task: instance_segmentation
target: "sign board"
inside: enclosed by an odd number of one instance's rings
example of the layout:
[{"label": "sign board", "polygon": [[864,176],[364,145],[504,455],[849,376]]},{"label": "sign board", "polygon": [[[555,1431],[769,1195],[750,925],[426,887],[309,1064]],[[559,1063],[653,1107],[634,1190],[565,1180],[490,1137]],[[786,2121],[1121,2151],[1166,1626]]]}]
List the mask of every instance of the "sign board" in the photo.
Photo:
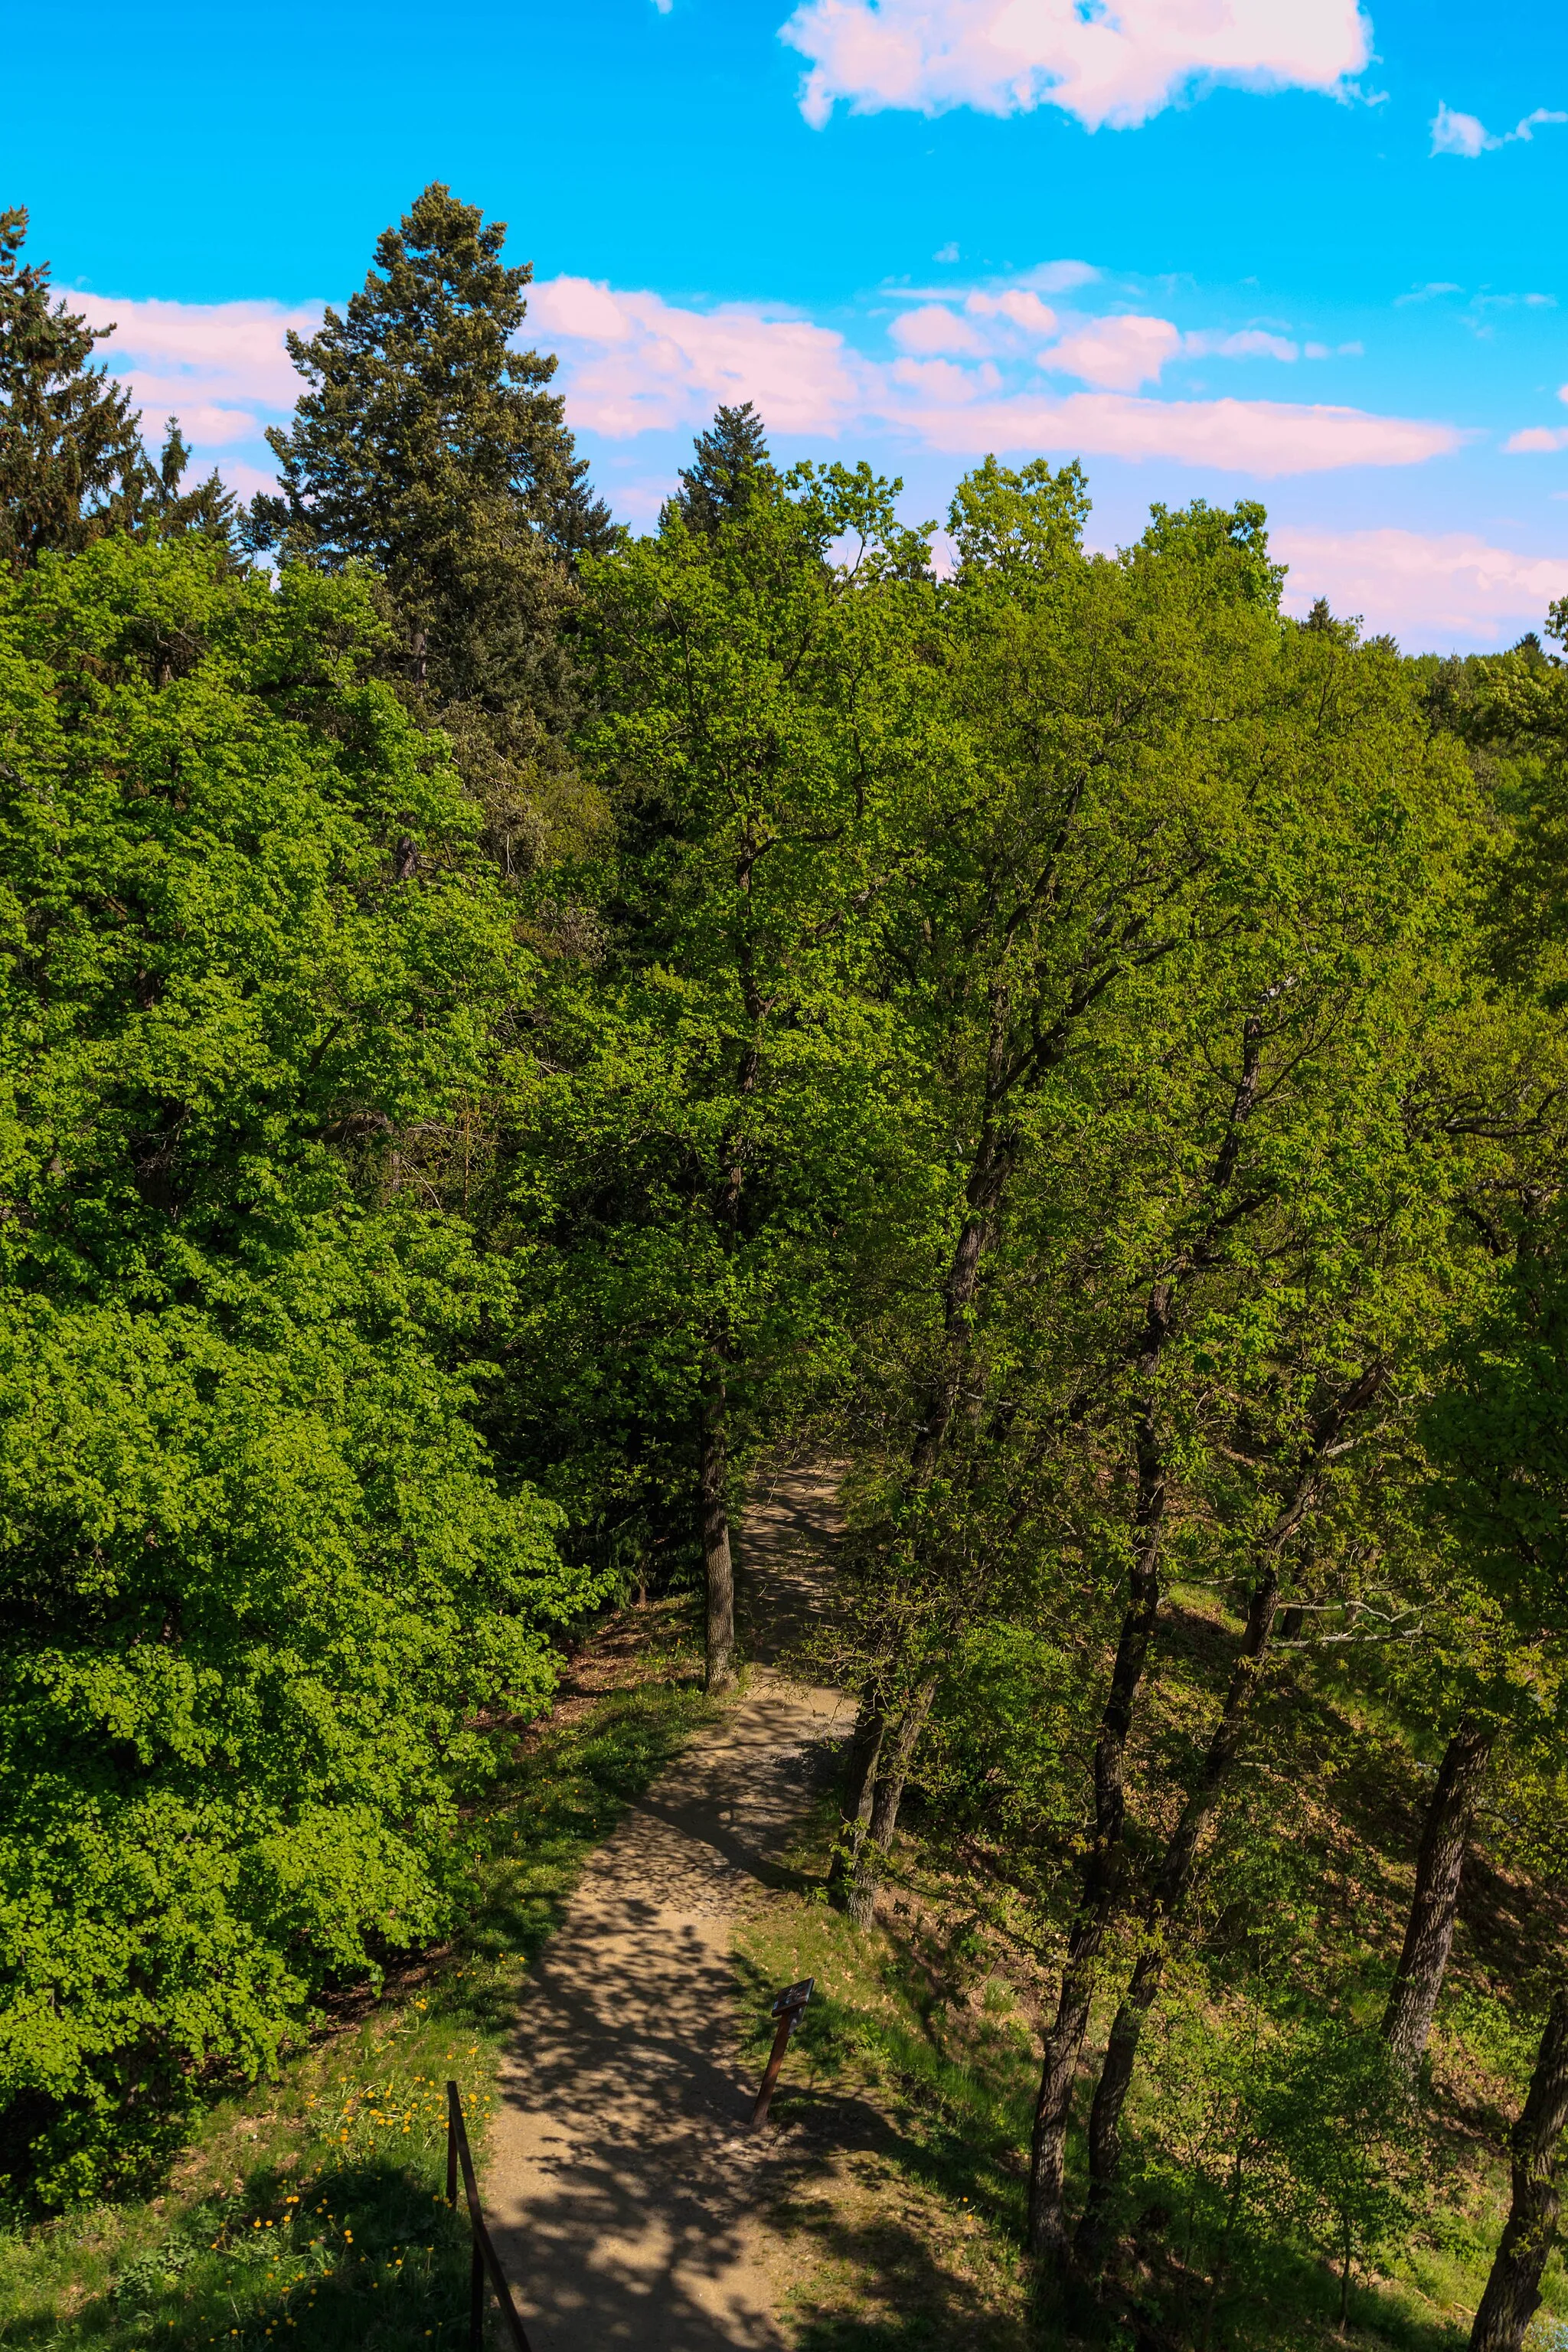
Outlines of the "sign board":
[{"label": "sign board", "polygon": [[808,2002],[814,1989],[815,1979],[806,1979],[791,1985],[774,2000],[771,2013],[775,2019],[793,2011],[803,2011]]}]

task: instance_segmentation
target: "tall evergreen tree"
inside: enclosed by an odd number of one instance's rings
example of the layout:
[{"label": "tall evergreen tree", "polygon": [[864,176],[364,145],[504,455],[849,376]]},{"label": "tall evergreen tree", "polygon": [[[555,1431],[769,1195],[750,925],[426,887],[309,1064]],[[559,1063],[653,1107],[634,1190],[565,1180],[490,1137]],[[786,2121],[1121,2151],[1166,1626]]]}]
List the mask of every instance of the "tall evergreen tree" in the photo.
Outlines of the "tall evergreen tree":
[{"label": "tall evergreen tree", "polygon": [[570,558],[609,541],[607,510],[589,494],[558,395],[548,391],[554,358],[513,347],[524,319],[531,265],[502,262],[505,228],[435,183],[376,244],[373,268],[342,315],[330,309],[316,337],[289,337],[289,352],[307,384],[290,430],[270,432],[284,493],[254,501],[247,528],[251,543],[331,571],[363,559],[384,572],[405,633],[408,674],[440,704],[477,701],[496,711],[521,698],[537,709],[559,698],[555,628]]},{"label": "tall evergreen tree", "polygon": [[760,483],[774,478],[762,420],[749,400],[739,406],[720,405],[711,426],[697,437],[694,445],[696,463],[679,473],[681,487],[666,507],[664,520],[678,514],[688,529],[711,537],[741,510]]},{"label": "tall evergreen tree", "polygon": [[76,551],[110,529],[123,526],[127,499],[134,506],[153,495],[158,483],[142,446],[140,419],[127,390],[89,362],[96,344],[113,330],[94,328],[51,296],[48,264],[20,261],[29,222],[26,208],[0,210],[0,559],[20,573],[49,548]]}]

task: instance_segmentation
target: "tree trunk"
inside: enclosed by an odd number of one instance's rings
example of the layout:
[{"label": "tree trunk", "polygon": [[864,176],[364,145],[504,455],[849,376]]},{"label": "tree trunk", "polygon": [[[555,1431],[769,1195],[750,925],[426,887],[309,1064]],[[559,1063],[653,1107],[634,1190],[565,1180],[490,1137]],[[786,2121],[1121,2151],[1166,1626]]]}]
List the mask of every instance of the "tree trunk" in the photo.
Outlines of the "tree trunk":
[{"label": "tree trunk", "polygon": [[[1153,1634],[1160,1596],[1159,1557],[1167,1487],[1152,1394],[1142,1404],[1136,1437],[1137,1488],[1133,1562],[1113,1668],[1097,1738],[1093,1773],[1095,1836],[1084,1857],[1078,1908],[1069,1935],[1056,2017],[1046,2034],[1031,2144],[1027,2242],[1036,2260],[1060,2268],[1068,2249],[1065,2207],[1066,2140],[1078,2061],[1088,2027],[1100,1954],[1115,1908],[1125,1816],[1125,1754],[1135,1701]],[[1152,1295],[1142,1361],[1151,1370],[1169,1331],[1171,1301],[1169,1289],[1160,1285]]]},{"label": "tree trunk", "polygon": [[1250,1599],[1246,1627],[1223,1706],[1194,1786],[1162,1858],[1145,1914],[1143,1944],[1128,1989],[1117,2011],[1090,2111],[1089,2197],[1074,2243],[1074,2263],[1090,2275],[1101,2267],[1121,2155],[1120,2124],[1131,2085],[1143,2023],[1162,1988],[1169,1926],[1181,1914],[1194,1879],[1200,1842],[1236,1761],[1268,1659],[1278,1606],[1281,1555],[1316,1501],[1325,1470],[1350,1420],[1368,1404],[1383,1384],[1383,1366],[1373,1365],[1332,1403],[1313,1426],[1307,1455],[1262,1547],[1261,1573]]},{"label": "tree trunk", "polygon": [[1163,1856],[1144,1921],[1144,1944],[1115,2017],[1092,2105],[1089,2127],[1089,2190],[1074,2246],[1075,2263],[1088,2273],[1100,2266],[1120,2162],[1120,2124],[1132,2077],[1143,2021],[1157,1997],[1163,1979],[1168,1926],[1179,1915],[1194,1875],[1198,1843],[1237,1752],[1267,1655],[1278,1601],[1278,1560],[1271,1557],[1251,1600],[1242,1648],[1197,1780]]},{"label": "tree trunk", "polygon": [[[1037,2263],[1064,2271],[1068,2250],[1064,2201],[1066,2142],[1077,2065],[1089,2022],[1098,1961],[1116,1904],[1125,1815],[1125,1755],[1136,1695],[1142,1676],[1158,1612],[1160,1549],[1168,1485],[1152,1383],[1173,1324],[1177,1287],[1172,1278],[1153,1284],[1135,1357],[1143,1387],[1135,1435],[1136,1488],[1133,1519],[1133,1559],[1113,1671],[1102,1714],[1094,1759],[1094,1836],[1083,1862],[1079,1904],[1069,1938],[1056,2017],[1046,2036],[1031,2146],[1027,2243]],[[1224,1136],[1209,1177],[1208,1190],[1217,1207],[1234,1181],[1247,1123],[1256,1105],[1261,1069],[1262,1027],[1256,1016],[1244,1023],[1240,1069]]]},{"label": "tree trunk", "polygon": [[892,1738],[882,1742],[870,1804],[868,1834],[862,1838],[845,1876],[844,1907],[852,1923],[864,1927],[871,1923],[883,1863],[896,1826],[900,1805],[912,1759],[936,1692],[937,1677],[932,1674],[922,1680],[904,1706]]},{"label": "tree trunk", "polygon": [[1568,2118],[1568,1988],[1560,1989],[1552,2001],[1526,2104],[1510,2138],[1512,2191],[1510,2210],[1472,2329],[1468,2352],[1520,2352],[1530,2322],[1541,2302],[1540,2281],[1555,2237],[1561,2200],[1557,2174],[1558,2144]]},{"label": "tree trunk", "polygon": [[855,1729],[847,1757],[839,1835],[833,1853],[828,1879],[828,1897],[841,1909],[848,1909],[850,1893],[872,1816],[877,1768],[886,1728],[886,1717],[880,1690],[875,1680],[868,1680],[861,1692]]},{"label": "tree trunk", "polygon": [[728,1463],[721,1376],[714,1378],[704,1402],[701,1426],[700,1488],[706,1592],[705,1659],[704,1691],[718,1696],[734,1685],[735,1615],[733,1566],[728,1513]]},{"label": "tree trunk", "polygon": [[1401,1959],[1383,2020],[1382,2032],[1396,2068],[1412,2084],[1425,2056],[1452,1943],[1466,1846],[1479,1791],[1489,1765],[1496,1733],[1466,1717],[1448,1742],[1427,1810],[1416,1863],[1414,1891]]}]

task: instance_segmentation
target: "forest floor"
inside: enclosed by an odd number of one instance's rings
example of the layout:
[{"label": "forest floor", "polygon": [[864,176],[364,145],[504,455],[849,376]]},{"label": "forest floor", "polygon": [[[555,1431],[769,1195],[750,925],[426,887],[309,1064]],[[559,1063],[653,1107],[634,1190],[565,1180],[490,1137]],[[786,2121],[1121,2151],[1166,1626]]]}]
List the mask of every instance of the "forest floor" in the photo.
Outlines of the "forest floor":
[{"label": "forest floor", "polygon": [[515,1763],[469,1823],[476,1850],[476,1906],[458,1937],[392,1973],[379,1991],[347,1992],[276,2078],[213,2105],[158,2196],[73,2211],[42,2227],[0,2226],[0,2345],[8,2352],[258,2351],[286,2342],[298,2352],[454,2352],[467,2342],[468,2231],[445,2206],[445,2081],[459,2081],[476,2147],[482,2150],[495,2105],[497,2074],[530,1970],[563,1916],[587,1858],[716,1709],[700,1696],[701,1653],[689,1598],[625,1611],[605,1623],[568,1664],[552,1714],[523,1735]]},{"label": "forest floor", "polygon": [[[833,1480],[799,1471],[754,1501],[744,1522],[745,1621],[751,1661],[742,1692],[639,1799],[585,1867],[557,1931],[530,1973],[500,2080],[500,2105],[491,2121],[484,2194],[499,2253],[513,2282],[534,2352],[757,2352],[786,2343],[774,2317],[779,2294],[758,2212],[772,2201],[777,2136],[747,2128],[759,2076],[738,2028],[732,1950],[737,1913],[762,1889],[805,1891],[780,1853],[832,1771],[852,1717],[837,1695],[785,1678],[767,1661],[824,1606]],[[756,1988],[752,2005],[763,2015],[777,1987]]]},{"label": "forest floor", "polygon": [[[1128,2352],[1461,2352],[1504,2205],[1501,2147],[1529,2062],[1535,1901],[1490,1856],[1478,1855],[1436,2040],[1426,2200],[1417,2221],[1355,2284],[1348,2334],[1337,2332],[1332,2266],[1297,2232],[1264,2221],[1214,2296],[1184,2231],[1205,2157],[1173,2138],[1168,2119],[1184,2034],[1215,2041],[1229,2028],[1201,1985],[1160,2024],[1130,2120],[1133,2163],[1167,2212],[1154,2241],[1129,2248],[1131,2300],[1085,2336],[1027,2326],[1023,2158],[1054,1949],[1013,1906],[986,1854],[939,1840],[937,1821],[911,1807],[872,1929],[855,1932],[822,1896],[837,1813],[826,1780],[847,1712],[772,1665],[821,1608],[833,1530],[831,1481],[795,1473],[761,1497],[748,1522],[753,1666],[740,1702],[721,1711],[702,1699],[695,1610],[680,1600],[622,1612],[574,1656],[552,1714],[522,1738],[515,1768],[474,1822],[480,1898],[463,1936],[339,2008],[275,2080],[213,2108],[160,2196],[0,2234],[0,2348],[257,2352],[289,2339],[298,2352],[453,2352],[467,2340],[468,2231],[444,2204],[444,2081],[462,2084],[489,2200],[542,2352],[1053,2352],[1091,2341]],[[1388,1780],[1388,1729],[1349,1688],[1317,1698],[1308,1739],[1292,1733],[1287,1843],[1338,1958],[1395,1943],[1423,1786],[1413,1750],[1407,1787]],[[1202,1710],[1227,1636],[1214,1602],[1175,1596],[1151,1741]],[[762,2140],[743,2128],[780,1984],[810,1974],[817,1983]],[[1568,2352],[1568,2276],[1554,2258],[1529,2352]],[[1279,1766],[1266,1729],[1258,1752],[1258,1803]]]}]

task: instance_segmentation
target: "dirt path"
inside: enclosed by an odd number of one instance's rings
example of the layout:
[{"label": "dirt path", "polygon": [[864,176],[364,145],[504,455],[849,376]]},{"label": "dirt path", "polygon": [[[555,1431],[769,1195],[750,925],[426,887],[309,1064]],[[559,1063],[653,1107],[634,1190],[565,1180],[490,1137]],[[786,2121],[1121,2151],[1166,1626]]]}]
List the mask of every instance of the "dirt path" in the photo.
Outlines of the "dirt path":
[{"label": "dirt path", "polygon": [[[827,1750],[848,1734],[849,1707],[838,1695],[790,1683],[766,1662],[753,1666],[746,1696],[688,1750],[594,1856],[525,1992],[491,2137],[485,2195],[497,2242],[536,2352],[771,2352],[786,2341],[773,2315],[778,2293],[755,2218],[771,2161],[768,2139],[745,2129],[756,2079],[740,2063],[730,1938],[735,1911],[754,1888],[790,1883],[777,1853],[807,1802]],[[795,1472],[746,1513],[743,1603],[753,1659],[773,1659],[823,1605],[826,1561],[835,1523],[831,1475]]]}]

